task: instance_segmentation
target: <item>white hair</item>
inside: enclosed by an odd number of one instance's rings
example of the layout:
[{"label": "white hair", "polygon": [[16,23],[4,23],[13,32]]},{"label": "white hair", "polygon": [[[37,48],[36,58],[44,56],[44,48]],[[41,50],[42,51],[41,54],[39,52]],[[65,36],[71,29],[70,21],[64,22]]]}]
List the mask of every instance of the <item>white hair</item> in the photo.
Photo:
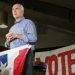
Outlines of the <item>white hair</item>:
[{"label": "white hair", "polygon": [[21,8],[21,9],[24,13],[24,9],[23,5],[19,4]]},{"label": "white hair", "polygon": [[22,11],[24,12],[24,8],[23,5],[22,5],[18,3],[17,3],[12,6],[17,5],[19,5]]}]

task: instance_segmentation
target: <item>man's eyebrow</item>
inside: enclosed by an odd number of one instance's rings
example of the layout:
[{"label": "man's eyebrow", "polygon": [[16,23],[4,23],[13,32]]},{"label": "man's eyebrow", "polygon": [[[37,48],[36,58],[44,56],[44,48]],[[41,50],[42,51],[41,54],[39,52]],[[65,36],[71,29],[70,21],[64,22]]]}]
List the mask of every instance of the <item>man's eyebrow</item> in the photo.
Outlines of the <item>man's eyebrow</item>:
[{"label": "man's eyebrow", "polygon": [[[14,8],[17,9],[19,9],[19,7]],[[14,9],[13,7],[12,10]]]}]

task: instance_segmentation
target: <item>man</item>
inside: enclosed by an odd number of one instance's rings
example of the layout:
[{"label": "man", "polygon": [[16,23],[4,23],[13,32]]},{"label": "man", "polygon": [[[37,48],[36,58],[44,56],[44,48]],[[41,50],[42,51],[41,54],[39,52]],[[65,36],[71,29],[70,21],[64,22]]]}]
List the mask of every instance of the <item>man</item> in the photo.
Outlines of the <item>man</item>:
[{"label": "man", "polygon": [[9,31],[6,35],[6,41],[5,46],[9,46],[10,49],[13,48],[28,44],[30,44],[32,46],[29,54],[27,60],[28,58],[26,65],[26,69],[27,70],[23,71],[23,75],[32,75],[32,63],[33,57],[32,59],[33,55],[33,51],[31,51],[35,49],[35,44],[37,40],[37,35],[35,25],[31,20],[27,19],[24,18],[24,7],[20,4],[14,4],[12,8],[12,13],[15,20],[15,24],[11,27]]},{"label": "man", "polygon": [[33,45],[32,46],[32,50],[36,49],[35,48],[35,44],[37,40],[37,35],[35,25],[31,20],[27,19],[24,18],[24,7],[20,4],[17,4],[13,5],[12,9],[12,13],[15,20],[15,24],[11,27],[8,34],[6,34],[6,42],[7,40],[6,46],[8,42],[10,48],[13,48],[27,44]]}]

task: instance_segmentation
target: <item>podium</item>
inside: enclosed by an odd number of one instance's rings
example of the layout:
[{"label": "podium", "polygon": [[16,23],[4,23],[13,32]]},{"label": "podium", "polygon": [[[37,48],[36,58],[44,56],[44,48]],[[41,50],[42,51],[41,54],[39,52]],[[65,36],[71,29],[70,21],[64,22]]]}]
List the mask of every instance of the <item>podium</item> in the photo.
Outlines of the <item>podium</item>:
[{"label": "podium", "polygon": [[27,56],[26,63],[24,65],[23,72],[22,70],[22,75],[33,75],[33,52],[34,51],[30,50]]}]

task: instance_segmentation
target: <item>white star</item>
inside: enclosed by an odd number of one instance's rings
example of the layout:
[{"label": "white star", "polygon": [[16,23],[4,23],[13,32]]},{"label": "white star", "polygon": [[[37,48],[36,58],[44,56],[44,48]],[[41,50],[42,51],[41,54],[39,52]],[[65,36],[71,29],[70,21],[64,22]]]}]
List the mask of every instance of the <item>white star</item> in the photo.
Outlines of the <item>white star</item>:
[{"label": "white star", "polygon": [[0,71],[1,69],[1,74],[3,74],[5,70],[7,63],[3,64],[1,61]]}]

